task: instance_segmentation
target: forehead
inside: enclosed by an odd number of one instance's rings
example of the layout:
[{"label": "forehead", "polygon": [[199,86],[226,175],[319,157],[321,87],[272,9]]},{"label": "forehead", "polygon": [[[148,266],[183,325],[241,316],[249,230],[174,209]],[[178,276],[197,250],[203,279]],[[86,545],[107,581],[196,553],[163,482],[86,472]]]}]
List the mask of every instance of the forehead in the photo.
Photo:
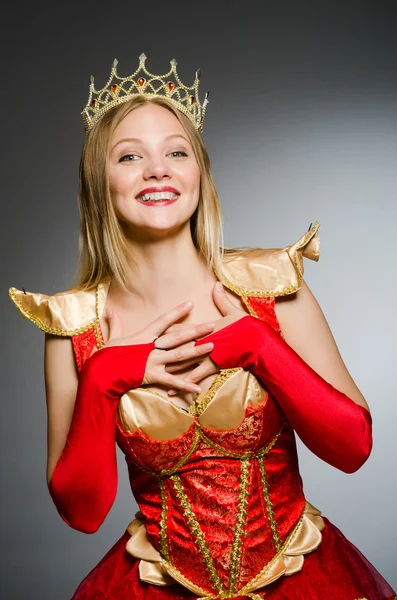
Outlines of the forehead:
[{"label": "forehead", "polygon": [[136,108],[126,115],[113,132],[112,138],[112,142],[115,143],[120,139],[124,137],[154,138],[158,139],[171,134],[181,134],[187,137],[182,125],[175,115],[170,111],[164,107],[153,104],[146,104]]}]

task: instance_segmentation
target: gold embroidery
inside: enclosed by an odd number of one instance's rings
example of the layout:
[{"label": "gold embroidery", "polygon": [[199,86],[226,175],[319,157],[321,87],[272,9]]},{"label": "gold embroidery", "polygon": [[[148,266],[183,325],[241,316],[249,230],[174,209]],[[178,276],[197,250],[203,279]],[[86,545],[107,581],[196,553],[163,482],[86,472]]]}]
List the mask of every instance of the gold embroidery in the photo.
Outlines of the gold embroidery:
[{"label": "gold embroidery", "polygon": [[296,534],[302,522],[304,516],[303,512],[293,530],[284,543],[277,554],[271,559],[257,575],[253,577],[253,579],[246,584],[242,589],[238,590],[239,595],[245,595],[248,590],[266,573],[281,556]]},{"label": "gold embroidery", "polygon": [[245,522],[247,515],[248,492],[249,472],[250,464],[248,460],[241,460],[241,466],[240,489],[236,520],[236,524],[230,561],[230,574],[228,592],[233,595],[237,589],[235,584],[239,569],[241,557],[242,538],[245,533],[244,528]]},{"label": "gold embroidery", "polygon": [[281,547],[281,543],[277,529],[277,524],[275,520],[272,503],[271,503],[267,477],[265,469],[265,464],[263,460],[258,460],[258,463],[261,477],[262,485],[263,492],[265,501],[268,518],[272,532],[273,536],[273,540],[277,551],[279,551]]},{"label": "gold embroidery", "polygon": [[196,412],[192,414],[198,415],[198,416],[202,414],[217,392],[229,378],[235,373],[243,369],[240,367],[235,367],[237,368],[222,369],[214,379],[210,386],[208,390],[199,394],[196,399],[194,408]]},{"label": "gold embroidery", "polygon": [[131,459],[130,460],[143,472],[158,478],[169,476],[174,474],[188,459],[191,455],[196,449],[200,438],[199,433],[197,429],[195,429],[195,434],[191,446],[187,452],[172,468],[168,469],[163,469],[159,472],[149,470],[144,468],[143,466]]},{"label": "gold embroidery", "polygon": [[217,572],[210,552],[202,531],[197,521],[181,482],[179,476],[173,474],[170,478],[174,486],[176,493],[181,505],[183,512],[193,536],[194,540],[199,552],[203,557],[203,561],[205,565],[206,569],[209,573],[209,578],[212,582],[218,594],[225,594],[226,592]]},{"label": "gold embroidery", "polygon": [[104,344],[105,344],[100,324],[99,303],[99,295],[100,291],[99,284],[96,289],[95,296],[95,306],[96,314],[95,331],[97,343],[97,345],[99,349],[103,348]]},{"label": "gold embroidery", "polygon": [[169,560],[169,553],[167,541],[167,513],[168,515],[166,493],[164,487],[164,483],[162,479],[158,477],[162,507],[161,511],[160,530],[160,545],[162,554],[168,562]]},{"label": "gold embroidery", "polygon": [[271,449],[277,441],[281,434],[286,424],[286,421],[282,426],[279,431],[265,447],[263,447],[258,451],[251,451],[239,454],[229,450],[225,449],[208,438],[197,423],[199,437],[209,446],[213,449],[217,451],[222,455],[242,460],[250,458],[260,458],[266,455]]}]

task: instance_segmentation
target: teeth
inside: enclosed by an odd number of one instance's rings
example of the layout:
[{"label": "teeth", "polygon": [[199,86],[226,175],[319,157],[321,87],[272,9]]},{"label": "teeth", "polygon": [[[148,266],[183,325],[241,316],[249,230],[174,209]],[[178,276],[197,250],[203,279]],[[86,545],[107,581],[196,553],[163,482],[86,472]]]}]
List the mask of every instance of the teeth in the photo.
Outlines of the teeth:
[{"label": "teeth", "polygon": [[166,191],[167,192],[153,192],[148,194],[144,194],[140,196],[139,197],[140,200],[145,202],[150,201],[172,200],[178,198],[179,194]]}]

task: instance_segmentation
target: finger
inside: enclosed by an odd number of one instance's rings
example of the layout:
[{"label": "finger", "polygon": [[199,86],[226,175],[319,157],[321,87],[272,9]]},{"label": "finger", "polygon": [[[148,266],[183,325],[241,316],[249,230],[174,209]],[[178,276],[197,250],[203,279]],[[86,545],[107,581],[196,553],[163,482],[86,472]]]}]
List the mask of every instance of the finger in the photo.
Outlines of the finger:
[{"label": "finger", "polygon": [[195,357],[194,358],[177,363],[173,364],[168,364],[165,366],[165,370],[170,373],[177,372],[182,370],[190,366],[194,365],[198,365],[198,359],[199,358]]},{"label": "finger", "polygon": [[218,281],[213,288],[213,295],[214,301],[217,306],[220,310],[223,316],[227,316],[236,313],[236,308],[229,299],[221,282]]},{"label": "finger", "polygon": [[198,385],[184,378],[171,375],[167,375],[163,377],[160,383],[162,383],[170,389],[174,388],[188,391],[196,393],[200,393],[202,389]]},{"label": "finger", "polygon": [[[189,342],[194,341],[207,335],[213,332],[215,325],[214,323],[202,323],[204,324],[190,325],[186,325],[182,328],[176,329],[171,333],[167,332],[160,336],[161,338],[158,343],[157,347],[164,349],[179,347]],[[168,362],[172,362],[170,359]]]},{"label": "finger", "polygon": [[207,377],[217,372],[217,371],[213,364],[209,361],[203,361],[199,366],[188,373],[184,378],[188,382],[194,383],[198,382]]},{"label": "finger", "polygon": [[[214,364],[210,362],[203,362],[195,369],[188,374],[189,375],[184,376],[185,381],[189,382],[189,381],[194,383],[202,380],[210,375],[218,372],[218,370]],[[175,395],[176,391],[173,389],[168,390],[168,395]]]},{"label": "finger", "polygon": [[159,337],[169,327],[179,320],[189,312],[193,308],[193,304],[190,300],[186,302],[181,304],[162,314],[153,321],[149,326],[155,337]]},{"label": "finger", "polygon": [[119,339],[124,337],[124,330],[122,322],[119,315],[115,310],[111,309],[107,309],[105,316],[107,320],[109,329],[109,334],[107,342],[108,342],[114,339]]},{"label": "finger", "polygon": [[212,351],[214,346],[213,342],[209,342],[197,346],[189,347],[178,347],[174,349],[167,352],[165,356],[167,364],[172,363],[177,363],[194,358],[202,356]]}]

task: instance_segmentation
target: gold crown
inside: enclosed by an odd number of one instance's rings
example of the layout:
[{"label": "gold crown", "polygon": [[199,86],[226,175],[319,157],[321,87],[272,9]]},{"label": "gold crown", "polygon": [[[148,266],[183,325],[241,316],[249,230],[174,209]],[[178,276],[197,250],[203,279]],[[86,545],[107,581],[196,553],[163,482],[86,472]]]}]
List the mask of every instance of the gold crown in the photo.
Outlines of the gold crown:
[{"label": "gold crown", "polygon": [[90,78],[89,98],[87,104],[82,111],[83,123],[86,134],[90,131],[96,122],[111,108],[128,100],[135,95],[143,95],[147,97],[164,96],[184,114],[188,117],[198,131],[202,132],[204,118],[208,101],[209,92],[207,90],[202,106],[199,101],[199,82],[201,74],[200,68],[196,72],[196,77],[192,86],[184,86],[178,76],[176,69],[177,63],[175,59],[170,61],[171,67],[170,71],[163,75],[154,75],[145,68],[146,55],[142,53],[139,58],[140,62],[138,69],[131,75],[127,77],[120,77],[116,71],[118,60],[114,59],[109,79],[102,89],[96,90],[94,86],[94,76]]}]

